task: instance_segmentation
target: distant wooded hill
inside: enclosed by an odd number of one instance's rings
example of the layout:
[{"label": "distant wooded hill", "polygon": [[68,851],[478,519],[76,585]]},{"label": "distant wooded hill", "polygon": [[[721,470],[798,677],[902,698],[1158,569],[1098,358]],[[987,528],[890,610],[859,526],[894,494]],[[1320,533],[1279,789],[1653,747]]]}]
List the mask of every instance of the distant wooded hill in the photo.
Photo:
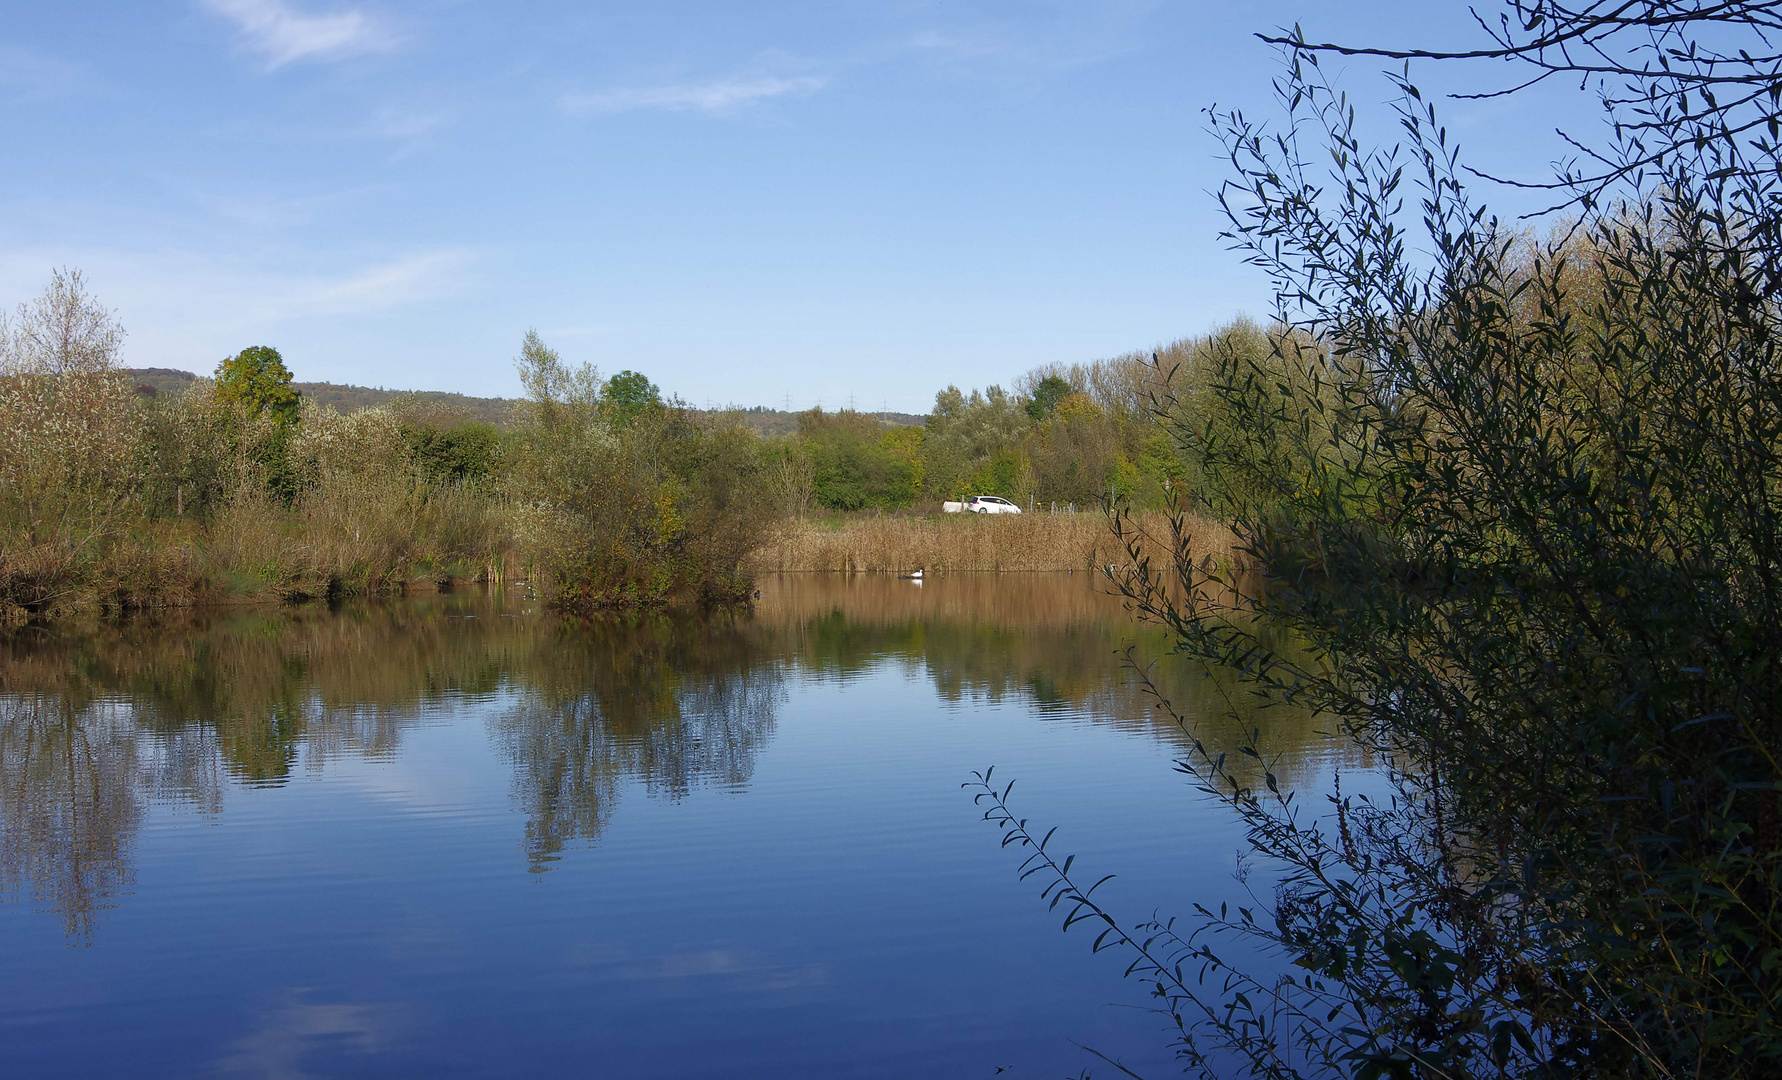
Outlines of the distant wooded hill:
[{"label": "distant wooded hill", "polygon": [[[503,427],[507,426],[515,399],[477,397],[441,391],[403,391],[319,382],[295,382],[291,385],[303,395],[342,413],[384,405],[404,396],[476,420]],[[191,372],[165,368],[122,369],[143,394],[181,393],[199,377]],[[758,407],[735,410],[745,425],[763,437],[785,436],[798,430],[797,413]],[[924,416],[895,412],[867,413],[891,427],[924,424]]]},{"label": "distant wooded hill", "polygon": [[[744,425],[763,437],[785,436],[797,433],[799,413],[772,409],[757,406],[746,409],[730,410],[739,415]],[[865,413],[890,427],[921,426],[928,419],[922,415],[888,411]]]},{"label": "distant wooded hill", "polygon": [[[400,397],[407,397],[446,409],[470,419],[506,426],[514,402],[510,399],[474,397],[462,394],[434,391],[399,391],[322,382],[294,382],[292,386],[304,396],[344,414],[357,410],[390,403]],[[123,369],[142,392],[175,393],[188,388],[199,376],[173,368]]]}]

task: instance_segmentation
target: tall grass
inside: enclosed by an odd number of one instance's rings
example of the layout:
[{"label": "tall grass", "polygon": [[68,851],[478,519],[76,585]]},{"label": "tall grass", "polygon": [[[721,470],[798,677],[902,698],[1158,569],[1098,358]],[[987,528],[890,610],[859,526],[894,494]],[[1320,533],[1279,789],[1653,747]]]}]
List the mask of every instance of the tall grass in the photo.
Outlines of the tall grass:
[{"label": "tall grass", "polygon": [[430,479],[417,469],[400,435],[398,419],[390,409],[365,410],[345,417],[307,402],[296,424],[285,427],[217,396],[207,380],[178,397],[145,403],[115,372],[28,372],[0,376],[0,626],[40,615],[396,591],[451,579],[499,577],[512,542],[505,501],[492,491]]},{"label": "tall grass", "polygon": [[[1101,567],[1124,560],[1128,555],[1101,513],[985,515],[955,514],[934,516],[892,515],[786,521],[752,557],[752,565],[760,572],[876,572],[1066,571]],[[1217,523],[1198,521],[1191,524],[1199,550],[1229,560],[1235,549],[1231,532]],[[1160,559],[1168,553],[1168,525],[1162,514],[1139,515],[1137,520],[1159,538],[1155,553]]]}]

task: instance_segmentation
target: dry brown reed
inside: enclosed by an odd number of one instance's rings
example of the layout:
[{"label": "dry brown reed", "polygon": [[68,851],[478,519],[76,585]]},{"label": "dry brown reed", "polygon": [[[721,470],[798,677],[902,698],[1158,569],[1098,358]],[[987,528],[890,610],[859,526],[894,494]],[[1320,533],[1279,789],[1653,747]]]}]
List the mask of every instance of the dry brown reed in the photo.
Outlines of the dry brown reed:
[{"label": "dry brown reed", "polygon": [[36,616],[59,617],[91,609],[119,611],[405,591],[452,581],[501,579],[511,541],[511,512],[495,492],[426,478],[413,466],[389,410],[369,410],[346,418],[307,404],[287,455],[294,491],[284,497],[273,489],[265,459],[281,435],[273,424],[217,403],[209,383],[151,409],[136,402],[126,382],[109,373],[95,376],[0,376],[0,629]]},{"label": "dry brown reed", "polygon": [[[1101,567],[1125,562],[1129,556],[1101,513],[1053,514],[1041,513],[1018,515],[886,515],[787,522],[768,544],[753,554],[753,568],[758,572],[873,572],[1066,571]],[[1190,529],[1197,552],[1227,561],[1233,557],[1235,538],[1223,525],[1197,520]],[[1160,513],[1139,513],[1134,518],[1150,536],[1168,538],[1167,519]],[[1144,550],[1154,559],[1168,558],[1166,543],[1147,542]]]},{"label": "dry brown reed", "polygon": [[504,509],[490,497],[449,487],[432,490],[407,477],[347,484],[307,498],[289,510],[264,497],[242,497],[223,510],[207,530],[200,573],[212,590],[242,598],[284,598],[402,592],[452,581],[501,579],[508,532]]}]

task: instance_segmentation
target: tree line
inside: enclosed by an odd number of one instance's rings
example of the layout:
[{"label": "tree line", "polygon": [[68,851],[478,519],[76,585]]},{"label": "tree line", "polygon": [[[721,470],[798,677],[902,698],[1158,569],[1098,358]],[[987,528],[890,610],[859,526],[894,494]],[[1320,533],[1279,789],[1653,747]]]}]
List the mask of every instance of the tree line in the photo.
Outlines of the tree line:
[{"label": "tree line", "polygon": [[938,511],[940,502],[978,493],[1002,495],[1024,504],[1090,507],[1107,498],[1156,507],[1199,466],[1172,443],[1152,407],[1161,395],[1194,396],[1222,350],[1266,358],[1268,333],[1247,321],[1146,354],[1032,370],[1011,391],[943,389],[922,425],[896,425],[856,411],[798,413],[796,432],[764,437],[750,432],[742,412],[703,412],[666,397],[647,376],[627,369],[610,376],[566,362],[535,333],[526,334],[515,362],[526,393],[500,425],[425,394],[343,412],[298,392],[281,353],[267,345],[246,348],[178,391],[139,394],[116,363],[124,332],[75,271],[55,271],[43,296],[0,321],[0,608],[7,622],[74,608],[124,610],[257,596],[291,599],[389,591],[456,580],[522,580],[565,608],[739,602],[753,591],[747,558],[771,539],[778,523],[817,511]]},{"label": "tree line", "polygon": [[1027,372],[1008,389],[995,385],[965,393],[953,385],[939,392],[921,426],[890,426],[865,413],[814,409],[798,414],[798,431],[767,443],[774,488],[787,515],[802,515],[813,507],[837,511],[924,509],[975,494],[999,495],[1026,507],[1095,508],[1110,497],[1140,508],[1162,508],[1171,489],[1198,474],[1198,459],[1178,446],[1161,423],[1155,405],[1171,395],[1217,413],[1224,405],[1206,390],[1218,354],[1234,350],[1265,363],[1269,354],[1269,330],[1243,318],[1204,336],[1182,339],[1154,350],[1085,363],[1044,365]]},{"label": "tree line", "polygon": [[530,395],[503,429],[418,398],[343,414],[297,394],[281,354],[265,345],[246,348],[180,394],[138,395],[115,361],[123,330],[89,294],[78,271],[57,271],[43,296],[0,323],[0,613],[6,622],[85,608],[123,610],[258,596],[290,599],[388,591],[455,580],[525,580],[548,601],[570,607],[643,606],[679,601],[718,605],[745,599],[752,586],[742,561],[760,542],[775,510],[758,493],[764,463],[754,437],[663,399],[649,379],[628,371],[603,380],[590,367],[571,368],[532,333],[516,361]]}]

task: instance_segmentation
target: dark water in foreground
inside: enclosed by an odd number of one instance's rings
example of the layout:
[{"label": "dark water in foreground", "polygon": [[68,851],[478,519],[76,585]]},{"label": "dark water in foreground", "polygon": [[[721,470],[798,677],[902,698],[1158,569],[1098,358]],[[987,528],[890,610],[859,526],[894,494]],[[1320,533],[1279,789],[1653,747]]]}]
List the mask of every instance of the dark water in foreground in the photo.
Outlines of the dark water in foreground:
[{"label": "dark water in foreground", "polygon": [[[1064,935],[959,786],[978,767],[1016,778],[1018,810],[1049,826],[1092,874],[1120,873],[1100,894],[1129,920],[1233,896],[1234,829],[1169,767],[1183,737],[1155,716],[1113,653],[1130,644],[1155,657],[1163,644],[1081,576],[946,577],[921,585],[881,578],[770,577],[754,616],[705,623],[651,619],[575,625],[537,611],[519,595],[456,594],[342,608],[238,613],[24,637],[0,645],[0,1066],[8,1077],[992,1077],[1059,1077],[1095,1064],[1071,1040],[1097,1047],[1152,1077],[1172,1071],[1165,1027],[1115,957],[1089,955],[1089,934]],[[1270,734],[1305,780],[1326,766],[1313,723],[1275,719]],[[1157,673],[1176,702],[1211,716],[1219,684],[1166,658]]]}]

